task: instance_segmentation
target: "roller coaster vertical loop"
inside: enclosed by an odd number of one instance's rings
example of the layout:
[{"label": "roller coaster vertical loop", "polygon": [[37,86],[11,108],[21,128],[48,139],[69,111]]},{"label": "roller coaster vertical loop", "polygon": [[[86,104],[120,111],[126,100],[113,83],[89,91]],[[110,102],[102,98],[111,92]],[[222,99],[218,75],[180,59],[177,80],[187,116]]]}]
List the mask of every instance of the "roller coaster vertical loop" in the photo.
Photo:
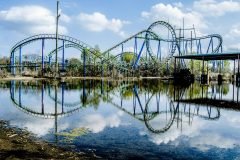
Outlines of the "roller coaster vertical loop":
[{"label": "roller coaster vertical loop", "polygon": [[166,42],[171,43],[170,55],[167,56],[169,57],[165,60],[167,61],[172,57],[176,50],[177,49],[179,49],[178,45],[180,45],[177,42],[176,34],[174,28],[168,23],[164,21],[159,21],[152,23],[147,30],[149,32],[146,32],[146,47],[149,54],[152,58],[153,59],[154,59],[153,55],[153,51],[151,47],[150,40],[152,35],[150,34],[153,33],[154,33],[158,35],[160,34],[156,33],[153,31],[155,27],[160,25],[166,27],[171,34],[171,39],[162,39],[162,38],[158,36],[157,39],[159,42],[159,44],[161,40]]}]

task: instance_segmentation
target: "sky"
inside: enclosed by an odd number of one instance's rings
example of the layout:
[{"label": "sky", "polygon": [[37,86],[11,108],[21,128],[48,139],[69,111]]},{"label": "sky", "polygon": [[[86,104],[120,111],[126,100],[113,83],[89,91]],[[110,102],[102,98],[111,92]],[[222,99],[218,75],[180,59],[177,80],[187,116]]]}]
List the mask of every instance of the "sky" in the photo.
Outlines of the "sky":
[{"label": "sky", "polygon": [[[125,39],[131,35],[149,27],[153,22],[161,20],[166,21],[175,26],[181,26],[183,18],[186,28],[194,25],[199,35],[206,35],[215,33],[220,34],[223,38],[223,47],[224,51],[235,50],[240,50],[240,0],[197,0],[193,1],[187,0],[183,1],[173,0],[117,0],[112,1],[108,0],[93,0],[89,1],[79,0],[60,0],[60,6],[61,12],[59,28],[60,34],[68,35],[80,40],[92,46],[98,45],[102,51],[106,50],[115,44]],[[45,33],[55,33],[56,0],[0,0],[0,57],[5,56],[9,56],[11,48],[14,44],[23,39],[33,35]]]}]

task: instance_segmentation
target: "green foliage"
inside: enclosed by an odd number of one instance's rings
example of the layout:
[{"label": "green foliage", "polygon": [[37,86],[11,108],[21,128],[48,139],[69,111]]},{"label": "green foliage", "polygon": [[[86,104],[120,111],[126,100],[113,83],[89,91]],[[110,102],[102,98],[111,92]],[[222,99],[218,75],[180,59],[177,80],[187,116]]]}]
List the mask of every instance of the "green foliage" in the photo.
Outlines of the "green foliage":
[{"label": "green foliage", "polygon": [[[186,61],[187,63],[187,67],[191,69],[193,68],[193,74],[198,75],[202,74],[202,70],[203,66],[202,60],[194,60],[190,61]],[[210,65],[211,62],[210,61],[208,62],[205,61],[204,64],[204,71],[206,74],[207,70],[207,64],[208,66],[208,71],[214,73],[218,73],[219,69],[219,66],[217,70],[216,69],[214,70],[213,66]],[[226,61],[223,61],[223,67],[221,71],[223,73],[230,73],[231,71],[230,66],[230,62],[228,60],[224,60]]]},{"label": "green foliage", "polygon": [[79,71],[81,65],[82,65],[80,61],[81,60],[79,60],[76,58],[71,58],[68,63],[68,66],[67,71],[73,76],[75,76]]},{"label": "green foliage", "polygon": [[124,99],[131,99],[132,95],[133,97],[133,92],[131,88],[130,88],[127,90],[123,91],[122,96]]},{"label": "green foliage", "polygon": [[223,61],[223,72],[226,73],[230,73],[231,71],[230,66],[230,62],[228,60],[224,60],[226,61]]},{"label": "green foliage", "polygon": [[64,132],[56,133],[56,135],[63,136],[64,140],[65,141],[69,141],[71,142],[76,138],[80,136],[82,136],[87,134],[91,131],[87,128],[83,127],[81,128],[76,128],[72,130],[71,130],[68,132]]},{"label": "green foliage", "polygon": [[123,59],[126,63],[130,63],[134,58],[134,53],[132,52],[127,52],[123,53]]},{"label": "green foliage", "polygon": [[9,64],[10,63],[9,58],[5,57],[1,58],[0,59],[0,64]]},{"label": "green foliage", "polygon": [[229,85],[222,85],[222,89],[223,95],[227,95],[229,91]]},{"label": "green foliage", "polygon": [[69,60],[69,67],[75,68],[73,67],[78,67],[82,64],[81,63],[77,58],[73,58]]}]

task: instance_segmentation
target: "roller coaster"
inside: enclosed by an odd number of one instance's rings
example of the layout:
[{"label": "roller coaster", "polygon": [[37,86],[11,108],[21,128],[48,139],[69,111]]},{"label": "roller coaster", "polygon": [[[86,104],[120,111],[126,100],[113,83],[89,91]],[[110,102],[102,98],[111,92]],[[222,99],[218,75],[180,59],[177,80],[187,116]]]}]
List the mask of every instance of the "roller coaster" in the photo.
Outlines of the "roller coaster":
[{"label": "roller coaster", "polygon": [[[45,72],[46,68],[50,68],[54,71],[54,67],[57,62],[61,69],[60,71],[65,71],[68,66],[68,60],[65,55],[68,48],[76,48],[79,52],[78,57],[81,57],[82,68],[83,72],[82,76],[87,76],[87,73],[91,65],[97,66],[100,70],[101,76],[109,75],[114,69],[118,72],[122,73],[125,71],[134,73],[138,70],[139,72],[153,69],[158,64],[168,64],[174,55],[200,54],[217,53],[222,53],[222,36],[215,34],[205,36],[197,37],[195,28],[183,28],[177,29],[175,28],[167,22],[163,21],[158,21],[151,24],[148,28],[133,35],[103,52],[98,51],[89,45],[81,41],[69,36],[61,35],[58,36],[58,40],[62,42],[60,46],[56,49],[61,53],[57,60],[52,56],[56,54],[56,50],[49,45],[48,47],[53,48],[48,51],[46,51],[46,45],[51,43],[49,41],[56,40],[56,35],[52,34],[42,34],[29,37],[15,44],[10,51],[10,64],[9,66],[13,75],[22,74],[24,68],[29,67],[35,68],[35,71]],[[37,56],[28,56],[27,51],[23,52],[24,48],[32,45],[33,43],[39,45],[39,41],[41,46],[41,55]],[[132,56],[128,61],[124,58],[127,54]],[[97,62],[93,64],[92,58]],[[184,62],[180,63],[184,66]],[[15,72],[17,68],[19,72]],[[104,74],[105,71],[109,74]]]}]

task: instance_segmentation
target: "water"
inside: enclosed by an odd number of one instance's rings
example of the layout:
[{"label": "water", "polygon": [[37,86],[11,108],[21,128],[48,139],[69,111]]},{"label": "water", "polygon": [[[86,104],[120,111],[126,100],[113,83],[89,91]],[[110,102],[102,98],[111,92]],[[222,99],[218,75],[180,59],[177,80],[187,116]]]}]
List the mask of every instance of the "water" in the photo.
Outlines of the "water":
[{"label": "water", "polygon": [[71,81],[63,83],[53,84],[42,81],[33,81],[29,82],[21,81],[0,82],[0,98],[1,106],[0,118],[9,121],[11,125],[26,129],[42,139],[66,148],[72,150],[79,152],[94,153],[98,156],[108,159],[223,159],[240,159],[240,121],[239,88],[231,84],[225,84],[219,85],[213,83],[207,86],[196,83],[189,86],[175,86],[170,82],[165,82],[153,80],[135,82],[119,81],[106,81],[87,80],[83,81]]}]

